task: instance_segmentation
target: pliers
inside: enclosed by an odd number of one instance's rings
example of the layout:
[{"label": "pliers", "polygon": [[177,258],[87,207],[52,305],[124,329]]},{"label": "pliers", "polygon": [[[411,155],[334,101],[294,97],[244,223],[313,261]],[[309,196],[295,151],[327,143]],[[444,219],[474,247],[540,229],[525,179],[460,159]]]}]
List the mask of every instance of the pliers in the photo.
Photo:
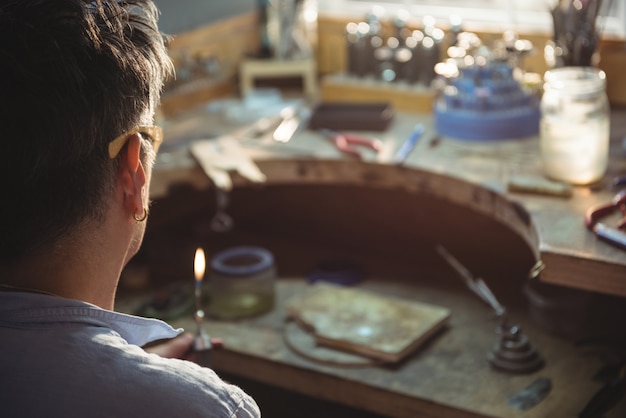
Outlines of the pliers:
[{"label": "pliers", "polygon": [[[626,228],[626,189],[616,194],[610,203],[596,206],[589,208],[585,215],[585,224],[595,235],[611,244],[626,250],[626,232],[622,231]],[[623,217],[617,222],[617,228],[608,227],[605,223],[600,222],[601,219],[610,215],[618,211],[622,212]]]},{"label": "pliers", "polygon": [[380,140],[358,135],[334,131],[327,129],[322,129],[320,132],[332,141],[337,149],[344,153],[360,159],[362,158],[361,152],[355,147],[360,146],[372,149],[377,153],[381,151],[382,147],[382,143]]}]

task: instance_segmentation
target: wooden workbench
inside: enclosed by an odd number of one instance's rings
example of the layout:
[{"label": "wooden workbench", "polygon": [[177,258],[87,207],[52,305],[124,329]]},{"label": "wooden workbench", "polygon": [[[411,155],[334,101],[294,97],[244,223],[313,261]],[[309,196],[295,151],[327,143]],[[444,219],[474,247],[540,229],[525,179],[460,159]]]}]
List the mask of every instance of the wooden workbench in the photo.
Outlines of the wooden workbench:
[{"label": "wooden workbench", "polygon": [[[608,185],[612,178],[626,173],[626,155],[621,142],[626,135],[626,126],[623,109],[613,111],[611,130],[612,156],[605,183],[590,187],[576,187],[571,198],[564,198],[507,192],[507,181],[514,175],[542,176],[538,138],[489,142],[463,141],[446,138],[435,138],[432,116],[424,114],[399,114],[386,132],[364,132],[383,140],[384,150],[377,156],[365,152],[363,162],[347,159],[319,134],[309,131],[301,132],[287,144],[278,144],[267,138],[241,141],[243,151],[253,158],[267,177],[267,184],[338,185],[345,184],[391,190],[402,189],[410,193],[421,193],[424,189],[421,178],[429,178],[435,184],[450,176],[481,187],[469,190],[459,187],[446,191],[450,196],[462,204],[475,204],[470,196],[458,196],[457,191],[490,195],[486,190],[494,191],[513,204],[519,205],[530,214],[530,227],[520,231],[513,223],[507,226],[518,230],[519,235],[531,245],[531,249],[544,266],[540,279],[547,283],[626,297],[626,252],[599,240],[584,226],[583,215],[590,206],[609,202],[615,193]],[[160,155],[153,180],[152,195],[156,198],[167,195],[172,187],[184,184],[203,190],[211,189],[210,181],[189,154],[185,145],[194,139],[213,138],[233,131],[235,127],[225,124],[220,114],[204,106],[165,123],[165,141],[175,151]],[[390,167],[387,163],[418,121],[424,123],[427,132],[409,157],[404,167]],[[234,174],[233,180],[238,186],[251,185],[245,179]]]},{"label": "wooden workbench", "polygon": [[[140,258],[152,264],[156,282],[192,277],[192,257],[195,246],[204,246],[209,256],[219,249],[243,243],[261,245],[274,251],[278,266],[277,303],[271,313],[239,322],[207,321],[206,331],[225,340],[225,348],[202,359],[220,372],[382,416],[397,417],[521,417],[539,418],[576,416],[601,384],[592,378],[604,363],[595,346],[576,347],[572,341],[593,329],[593,336],[622,336],[618,315],[598,315],[598,307],[623,306],[621,297],[626,296],[626,253],[598,240],[584,228],[582,216],[588,206],[610,200],[613,194],[605,188],[577,187],[571,199],[507,193],[506,182],[514,174],[540,174],[537,138],[489,143],[466,142],[445,138],[435,140],[429,115],[398,114],[387,132],[373,134],[383,141],[384,149],[378,156],[365,152],[363,161],[348,159],[315,132],[302,131],[287,144],[278,144],[267,139],[241,140],[241,149],[256,162],[268,181],[255,185],[235,173],[232,177],[235,186],[227,210],[235,219],[235,229],[228,233],[214,233],[207,225],[215,210],[215,196],[208,178],[189,155],[187,147],[193,140],[218,137],[234,129],[204,106],[165,123],[166,144],[155,167],[151,192],[155,202]],[[307,286],[305,276],[316,263],[331,257],[349,259],[364,267],[368,279],[360,286],[384,294],[443,305],[453,310],[448,327],[423,348],[396,366],[338,367],[312,361],[290,350],[284,339],[286,328],[284,303]],[[492,370],[484,358],[496,339],[489,309],[470,293],[433,250],[433,243],[443,243],[475,273],[485,279],[546,360],[546,367],[532,374],[512,375]],[[538,260],[546,266],[531,282],[557,284],[585,302],[573,317],[543,318],[549,325],[531,317],[523,291]],[[526,411],[510,406],[509,399],[540,378],[551,379],[552,391],[541,403]],[[428,129],[404,167],[389,165],[389,159],[417,122],[423,122]],[[621,141],[626,131],[619,123],[613,125],[614,152],[608,177],[624,172]],[[192,323],[187,317],[169,322],[192,330]],[[624,403],[607,418],[625,416]]]},{"label": "wooden workbench", "polygon": [[[439,304],[451,308],[452,314],[448,326],[421,349],[398,364],[386,366],[344,367],[311,360],[291,350],[284,341],[290,331],[284,317],[284,304],[308,286],[303,277],[281,278],[277,285],[277,304],[272,312],[252,319],[235,322],[207,321],[204,329],[224,341],[224,349],[211,351],[202,361],[223,373],[314,398],[333,402],[383,417],[403,417],[476,418],[480,417],[529,418],[574,417],[581,411],[592,395],[601,385],[591,378],[604,364],[594,346],[576,347],[570,342],[550,335],[536,326],[517,308],[512,309],[512,317],[521,326],[546,362],[545,368],[530,374],[510,374],[497,371],[489,366],[485,356],[496,340],[495,327],[483,305],[461,287],[454,284],[451,275],[438,277],[431,272],[429,280],[415,280],[411,283],[372,276],[361,287],[384,295]],[[524,411],[511,405],[511,399],[539,379],[549,379],[552,387],[550,393],[534,407]],[[276,408],[271,402],[289,402],[280,398],[268,399],[260,398],[261,407]],[[174,325],[193,331],[193,323],[190,319],[173,321]],[[625,404],[606,417],[620,418],[626,410]],[[305,410],[299,412],[291,405],[292,416],[317,416]],[[332,355],[313,354],[324,359],[333,359]],[[322,416],[340,417],[329,411]]]}]

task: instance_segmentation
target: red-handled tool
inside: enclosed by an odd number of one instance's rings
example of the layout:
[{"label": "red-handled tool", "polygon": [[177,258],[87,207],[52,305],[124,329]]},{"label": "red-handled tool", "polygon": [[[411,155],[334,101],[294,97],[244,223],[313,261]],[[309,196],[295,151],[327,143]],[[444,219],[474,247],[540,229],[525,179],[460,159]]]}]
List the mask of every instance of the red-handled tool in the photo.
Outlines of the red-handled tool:
[{"label": "red-handled tool", "polygon": [[361,152],[356,148],[359,146],[372,149],[377,153],[381,151],[382,147],[382,143],[380,140],[359,135],[334,131],[326,129],[322,129],[320,132],[330,139],[341,152],[351,155],[357,158],[362,158]]},{"label": "red-handled tool", "polygon": [[[610,203],[596,206],[589,208],[585,215],[585,224],[595,235],[611,244],[626,250],[626,232],[622,231],[626,228],[626,190],[623,190],[616,194]],[[611,215],[619,210],[624,216],[617,222],[617,228],[609,227],[607,224],[600,222],[601,219]]]}]

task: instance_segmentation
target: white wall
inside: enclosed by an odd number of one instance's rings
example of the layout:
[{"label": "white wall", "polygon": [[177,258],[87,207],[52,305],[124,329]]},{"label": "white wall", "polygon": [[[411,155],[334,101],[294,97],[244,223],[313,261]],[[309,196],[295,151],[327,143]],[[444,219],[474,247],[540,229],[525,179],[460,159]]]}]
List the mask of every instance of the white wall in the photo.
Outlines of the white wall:
[{"label": "white wall", "polygon": [[173,35],[193,29],[226,18],[256,10],[256,0],[153,0],[161,11],[160,22],[160,27],[163,32]]}]

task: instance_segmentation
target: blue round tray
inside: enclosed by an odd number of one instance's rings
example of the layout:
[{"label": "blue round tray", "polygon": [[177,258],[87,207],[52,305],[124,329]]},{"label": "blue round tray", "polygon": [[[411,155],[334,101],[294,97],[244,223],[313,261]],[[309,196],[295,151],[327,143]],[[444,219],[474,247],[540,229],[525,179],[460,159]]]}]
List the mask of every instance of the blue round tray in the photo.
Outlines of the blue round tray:
[{"label": "blue round tray", "polygon": [[497,111],[475,111],[459,109],[449,110],[443,110],[435,107],[435,127],[439,134],[459,139],[474,140],[494,140],[529,137],[537,134],[539,130],[540,111],[538,107],[528,107]]}]

